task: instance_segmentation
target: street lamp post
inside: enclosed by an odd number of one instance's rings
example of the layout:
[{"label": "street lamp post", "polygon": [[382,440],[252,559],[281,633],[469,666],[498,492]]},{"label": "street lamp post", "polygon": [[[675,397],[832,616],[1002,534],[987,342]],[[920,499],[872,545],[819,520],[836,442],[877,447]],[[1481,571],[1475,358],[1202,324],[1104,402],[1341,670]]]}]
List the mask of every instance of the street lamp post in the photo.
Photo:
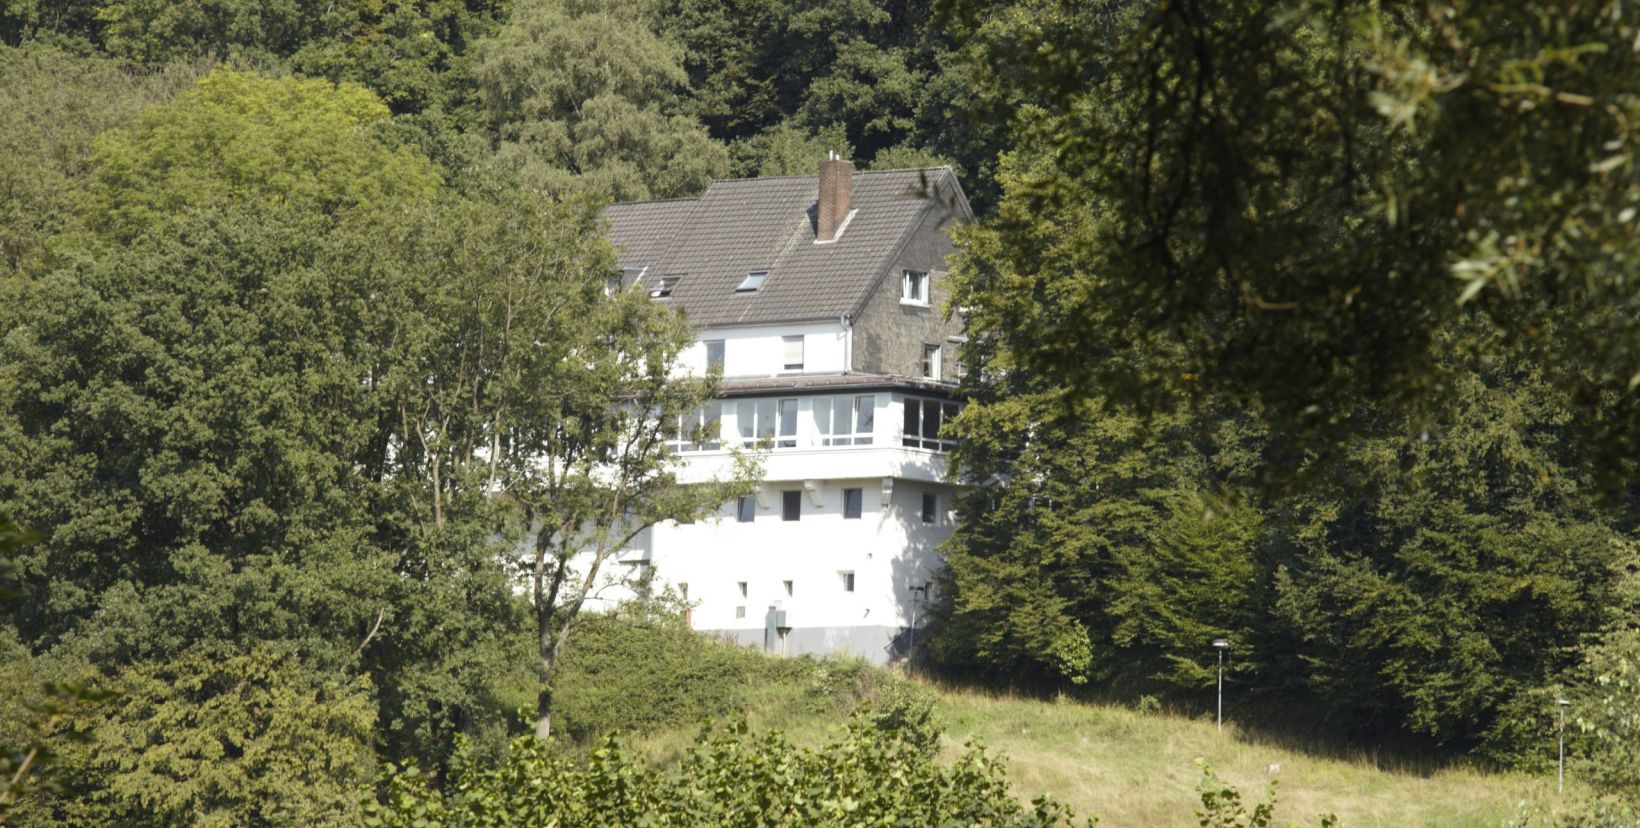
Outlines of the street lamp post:
[{"label": "street lamp post", "polygon": [[1224,638],[1217,638],[1211,643],[1218,652],[1217,710],[1217,730],[1222,733],[1223,714],[1224,655],[1230,643]]},{"label": "street lamp post", "polygon": [[1564,729],[1566,708],[1571,702],[1564,698],[1558,698],[1556,702],[1559,713],[1559,743],[1557,769],[1557,794],[1563,792],[1564,780]]}]

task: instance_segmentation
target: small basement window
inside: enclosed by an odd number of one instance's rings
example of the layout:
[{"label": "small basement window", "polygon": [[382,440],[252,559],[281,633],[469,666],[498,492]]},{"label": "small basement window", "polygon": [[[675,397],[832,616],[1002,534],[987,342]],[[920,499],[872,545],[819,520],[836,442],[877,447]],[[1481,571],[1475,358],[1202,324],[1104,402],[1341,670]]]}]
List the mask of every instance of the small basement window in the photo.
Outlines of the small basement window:
[{"label": "small basement window", "polygon": [[858,519],[862,517],[863,490],[859,488],[847,488],[843,490],[844,514],[844,519]]},{"label": "small basement window", "polygon": [[801,507],[801,491],[797,490],[782,491],[782,516],[784,521],[800,521]]},{"label": "small basement window", "polygon": [[754,271],[749,273],[737,287],[735,292],[739,293],[752,292],[759,290],[766,280],[769,274],[769,271]]},{"label": "small basement window", "polygon": [[663,278],[650,290],[649,295],[651,299],[668,298],[681,280],[681,276],[668,276]]},{"label": "small basement window", "polygon": [[839,571],[840,582],[843,591],[851,593],[855,591],[855,573],[852,571]]}]

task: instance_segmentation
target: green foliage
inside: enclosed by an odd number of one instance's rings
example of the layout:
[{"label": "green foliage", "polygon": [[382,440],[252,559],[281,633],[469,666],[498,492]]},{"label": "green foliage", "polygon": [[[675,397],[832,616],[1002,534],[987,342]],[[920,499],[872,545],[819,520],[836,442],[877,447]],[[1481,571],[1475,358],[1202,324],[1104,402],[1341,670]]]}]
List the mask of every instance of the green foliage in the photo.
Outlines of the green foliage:
[{"label": "green foliage", "polygon": [[1203,810],[1197,812],[1199,823],[1204,828],[1270,828],[1273,822],[1276,799],[1273,781],[1263,801],[1256,803],[1250,813],[1245,807],[1239,790],[1219,779],[1205,760],[1198,759],[1197,764],[1203,778],[1197,783]]},{"label": "green foliage", "polygon": [[745,692],[769,672],[770,660],[758,653],[712,640],[685,628],[678,619],[631,620],[617,615],[589,616],[565,652],[556,689],[558,732],[579,744],[594,744],[613,732],[643,732],[654,729],[686,726],[744,709]]},{"label": "green foliage", "polygon": [[[1324,451],[1261,402],[1238,407],[1193,355],[1209,343],[1180,340],[1148,313],[1097,297],[1130,288],[1102,257],[1134,254],[1136,245],[1111,240],[1134,221],[1094,201],[1044,196],[1067,191],[1064,157],[1046,137],[1026,132],[1021,150],[1002,163],[1005,194],[994,223],[963,232],[953,304],[966,309],[969,406],[953,427],[963,442],[954,457],[966,491],[963,523],[947,548],[945,607],[934,653],[948,664],[1012,680],[1147,679],[1179,691],[1203,687],[1214,678],[1209,641],[1223,634],[1234,642],[1228,672],[1234,686],[1306,703],[1359,727],[1406,730],[1502,758],[1535,742],[1532,728],[1520,724],[1531,695],[1573,664],[1572,648],[1618,605],[1617,572],[1635,553],[1623,537],[1630,521],[1606,507],[1579,441],[1581,398],[1531,356],[1511,353],[1508,328],[1473,318],[1430,333],[1417,358],[1439,374],[1440,391],[1415,408],[1396,398],[1353,402],[1348,415],[1316,414],[1339,428]],[[1292,356],[1244,354],[1236,369],[1296,374]],[[1248,330],[1227,316],[1187,333],[1220,344]],[[1064,342],[1049,330],[1078,314],[1081,349],[1046,357]],[[1098,373],[1085,383],[1072,377],[1084,368]]]},{"label": "green foliage", "polygon": [[[1031,172],[1019,192],[1031,206],[996,225],[1022,263],[1075,250],[1073,269],[1021,269],[1012,288],[974,297],[969,333],[1012,342],[1022,366],[1063,376],[1078,396],[1136,404],[1214,400],[1244,406],[1289,439],[1322,448],[1364,423],[1356,408],[1370,400],[1408,411],[1437,408],[1453,381],[1435,343],[1459,319],[1484,315],[1507,333],[1488,347],[1502,358],[1527,360],[1576,395],[1583,455],[1620,481],[1640,453],[1632,390],[1637,346],[1632,279],[1637,112],[1636,25],[1621,1],[1562,8],[1508,2],[1335,4],[1321,0],[1226,3],[1160,3],[1146,9],[1136,26],[1115,31],[1056,23],[1078,20],[1082,3],[1046,3],[1012,48],[981,52],[982,71],[1037,95],[1015,141],[1052,161]],[[1033,217],[1065,213],[1099,217],[1085,235],[1042,234]],[[1171,360],[1147,362],[1122,356],[1152,343],[1177,350]],[[989,4],[955,3],[958,18],[979,19]],[[1302,455],[1294,452],[1275,472],[1291,473]]]},{"label": "green foliage", "polygon": [[786,121],[776,126],[750,137],[737,141],[730,146],[732,172],[741,177],[796,175],[809,175],[815,172],[819,160],[828,157],[828,152],[835,152],[841,157],[850,158],[853,154],[843,129],[834,126],[811,134]]},{"label": "green foliage", "polygon": [[1574,761],[1572,772],[1587,781],[1600,794],[1611,796],[1633,808],[1640,808],[1640,655],[1640,634],[1632,629],[1619,629],[1609,633],[1587,649],[1580,670],[1582,680],[1570,695],[1572,725],[1583,737],[1583,758]]},{"label": "green foliage", "polygon": [[440,177],[427,161],[383,142],[376,129],[390,114],[380,100],[366,89],[352,84],[337,86],[324,81],[266,78],[218,69],[173,102],[145,110],[131,130],[115,130],[99,139],[85,213],[92,228],[124,241],[160,222],[206,205],[253,203],[336,216],[352,211],[379,210],[431,197]]},{"label": "green foliage", "polygon": [[[562,0],[530,0],[519,5],[501,31],[478,46],[477,79],[480,97],[499,142],[498,160],[529,187],[558,194],[590,189],[616,201],[694,195],[728,170],[728,151],[680,108],[689,80],[681,65],[682,49],[658,36],[643,7],[621,2],[567,3]],[[539,59],[544,53],[554,57],[550,62]]]},{"label": "green foliage", "polygon": [[192,84],[200,70],[192,66],[176,66],[150,73],[125,71],[117,62],[98,55],[82,56],[63,49],[31,43],[18,49],[0,47],[0,107],[10,114],[0,125],[0,226],[0,275],[24,268],[25,263],[44,254],[49,238],[76,226],[76,196],[85,185],[91,168],[95,138],[106,130],[129,125],[143,107],[170,99],[178,89]]},{"label": "green foliage", "polygon": [[[1218,777],[1205,760],[1196,759],[1203,778],[1197,783],[1203,810],[1195,812],[1202,828],[1271,828],[1274,824],[1276,800],[1275,782],[1271,782],[1263,800],[1255,804],[1250,812],[1243,801],[1241,792]],[[1326,815],[1320,821],[1321,828],[1334,828],[1337,824],[1336,816]]]},{"label": "green foliage", "polygon": [[794,747],[777,732],[753,737],[742,722],[722,728],[708,727],[678,765],[667,771],[648,770],[627,757],[619,741],[612,738],[580,768],[546,742],[528,738],[515,741],[505,763],[495,769],[464,768],[447,795],[434,791],[413,767],[391,775],[384,804],[372,805],[367,824],[378,826],[556,824],[568,827],[588,825],[957,825],[1044,826],[1073,824],[1067,809],[1041,798],[1028,810],[1009,791],[1001,763],[972,746],[949,769],[938,763],[904,730],[882,730],[857,720],[829,744],[817,750]]},{"label": "green foliage", "polygon": [[138,819],[177,824],[301,824],[358,820],[359,797],[368,787],[376,769],[371,742],[375,716],[368,681],[314,672],[284,648],[265,644],[246,654],[209,653],[198,649],[160,662],[139,663],[123,671],[116,682],[124,693],[105,715],[86,717],[97,747],[89,758],[83,798],[68,807],[73,819],[106,824]]}]

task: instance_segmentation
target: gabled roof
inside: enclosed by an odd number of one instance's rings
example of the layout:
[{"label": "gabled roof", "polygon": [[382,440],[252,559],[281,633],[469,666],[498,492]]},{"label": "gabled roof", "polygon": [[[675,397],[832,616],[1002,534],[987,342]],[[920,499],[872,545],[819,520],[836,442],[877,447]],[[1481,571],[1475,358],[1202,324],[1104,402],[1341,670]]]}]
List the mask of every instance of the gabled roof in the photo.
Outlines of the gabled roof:
[{"label": "gabled roof", "polygon": [[[663,278],[679,277],[666,302],[683,309],[692,324],[703,327],[829,319],[859,312],[865,299],[927,214],[934,214],[947,226],[973,218],[954,173],[948,168],[855,172],[850,203],[853,214],[837,241],[815,243],[818,176],[794,176],[716,181],[699,198],[612,204],[604,213],[622,270],[644,272],[643,283],[651,286]],[[769,271],[769,276],[756,292],[736,292],[736,287],[753,271]]]}]

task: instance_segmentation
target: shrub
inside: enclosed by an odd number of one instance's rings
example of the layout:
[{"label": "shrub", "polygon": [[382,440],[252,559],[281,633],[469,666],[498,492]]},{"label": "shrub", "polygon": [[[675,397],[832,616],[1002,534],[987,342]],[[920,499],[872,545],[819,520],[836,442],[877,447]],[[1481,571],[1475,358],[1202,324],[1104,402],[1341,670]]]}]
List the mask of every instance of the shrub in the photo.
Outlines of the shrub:
[{"label": "shrub", "polygon": [[705,730],[680,763],[670,770],[654,772],[631,760],[613,737],[581,767],[552,745],[527,736],[516,740],[505,763],[492,769],[461,768],[446,795],[432,789],[424,776],[411,767],[391,773],[384,803],[368,803],[366,824],[383,828],[447,825],[481,826],[554,824],[562,828],[623,825],[702,826],[978,825],[1035,828],[1073,824],[1069,810],[1043,797],[1028,808],[1010,793],[1002,765],[974,746],[947,769],[920,747],[916,728],[882,729],[857,716],[840,736],[818,750],[796,749],[778,731],[753,737],[743,722]]},{"label": "shrub", "polygon": [[679,624],[653,618],[598,615],[583,618],[565,653],[555,691],[554,730],[581,744],[597,743],[613,731],[640,732],[697,724],[708,719],[723,717],[742,708],[744,690],[770,661],[759,654],[695,633]]}]

